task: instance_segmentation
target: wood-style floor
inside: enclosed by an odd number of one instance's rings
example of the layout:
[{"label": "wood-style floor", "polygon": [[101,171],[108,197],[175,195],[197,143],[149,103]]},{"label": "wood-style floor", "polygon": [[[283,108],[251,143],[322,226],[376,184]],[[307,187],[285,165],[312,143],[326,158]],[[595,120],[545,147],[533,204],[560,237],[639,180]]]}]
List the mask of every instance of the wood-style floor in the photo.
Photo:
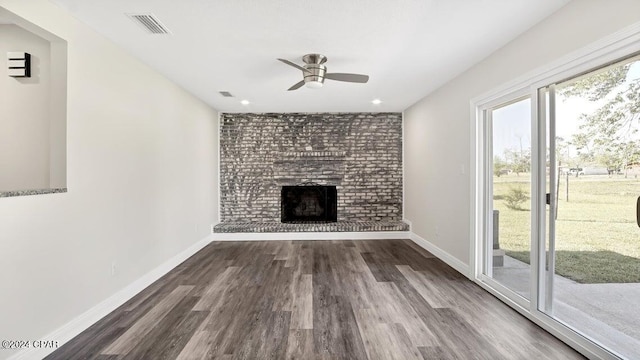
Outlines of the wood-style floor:
[{"label": "wood-style floor", "polygon": [[218,242],[212,243],[132,299],[50,355],[47,359],[182,359],[436,359],[583,359],[579,354],[502,303],[435,257],[408,240],[373,240],[369,241]]}]

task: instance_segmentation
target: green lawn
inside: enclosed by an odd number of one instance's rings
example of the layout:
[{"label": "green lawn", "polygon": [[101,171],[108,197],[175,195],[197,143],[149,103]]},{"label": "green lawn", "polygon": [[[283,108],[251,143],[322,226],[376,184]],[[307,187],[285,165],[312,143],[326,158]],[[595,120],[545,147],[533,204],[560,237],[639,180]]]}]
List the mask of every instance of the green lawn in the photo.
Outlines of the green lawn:
[{"label": "green lawn", "polygon": [[[593,176],[569,177],[569,201],[566,200],[566,178],[562,177],[559,191],[558,216],[556,224],[556,273],[582,283],[617,283],[640,282],[640,229],[635,222],[636,198],[640,195],[640,179],[632,178],[626,179],[622,176],[617,175],[612,177],[604,176]],[[506,207],[504,197],[508,193],[510,188],[519,187],[530,194],[529,174],[494,176],[494,209],[500,210],[500,246],[510,256],[525,262],[529,263],[530,237],[530,204],[527,200],[522,206],[523,210],[513,210]]]}]

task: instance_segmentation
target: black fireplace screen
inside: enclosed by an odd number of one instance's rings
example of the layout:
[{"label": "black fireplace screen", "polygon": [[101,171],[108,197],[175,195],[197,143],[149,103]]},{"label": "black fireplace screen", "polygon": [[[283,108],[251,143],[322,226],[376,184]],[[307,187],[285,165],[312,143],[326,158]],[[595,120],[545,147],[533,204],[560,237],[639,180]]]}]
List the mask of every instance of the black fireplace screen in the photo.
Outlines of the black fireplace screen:
[{"label": "black fireplace screen", "polygon": [[283,186],[281,193],[281,222],[337,222],[337,193],[336,186],[330,186],[310,185],[308,186]]}]

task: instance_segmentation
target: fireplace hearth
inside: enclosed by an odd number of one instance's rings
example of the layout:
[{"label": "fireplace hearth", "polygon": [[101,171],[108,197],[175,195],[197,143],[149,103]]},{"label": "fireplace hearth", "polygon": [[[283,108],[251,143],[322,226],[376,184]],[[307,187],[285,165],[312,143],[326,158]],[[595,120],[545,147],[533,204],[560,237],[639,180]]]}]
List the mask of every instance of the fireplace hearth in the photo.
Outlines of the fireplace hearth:
[{"label": "fireplace hearth", "polygon": [[337,222],[337,191],[336,186],[312,185],[303,185],[299,186],[283,186],[281,192],[281,223],[318,223]]}]

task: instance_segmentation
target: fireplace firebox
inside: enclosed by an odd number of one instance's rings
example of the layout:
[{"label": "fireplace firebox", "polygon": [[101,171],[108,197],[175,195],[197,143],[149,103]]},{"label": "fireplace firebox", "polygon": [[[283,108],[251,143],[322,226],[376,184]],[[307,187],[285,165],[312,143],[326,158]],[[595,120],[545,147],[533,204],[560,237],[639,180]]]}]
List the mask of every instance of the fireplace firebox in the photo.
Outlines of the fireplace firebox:
[{"label": "fireplace firebox", "polygon": [[299,186],[283,186],[281,192],[281,222],[286,223],[327,222],[337,222],[337,191],[336,186],[310,185],[303,185]]}]

